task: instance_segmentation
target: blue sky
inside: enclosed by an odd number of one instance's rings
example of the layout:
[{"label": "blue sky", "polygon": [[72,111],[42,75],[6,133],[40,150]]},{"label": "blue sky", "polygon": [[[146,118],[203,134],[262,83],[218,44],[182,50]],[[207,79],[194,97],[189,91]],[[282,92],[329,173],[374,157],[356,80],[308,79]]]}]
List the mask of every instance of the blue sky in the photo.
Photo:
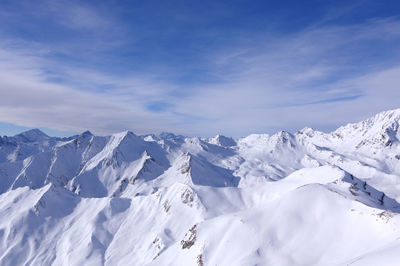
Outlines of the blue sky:
[{"label": "blue sky", "polygon": [[280,130],[295,131],[307,126],[328,132],[343,124],[360,120],[381,111],[400,107],[400,3],[396,1],[322,1],[128,1],[0,1],[0,135],[11,135],[29,128],[40,128],[51,135],[68,135],[89,130],[98,134],[107,134],[127,130],[140,134],[168,131],[187,135],[210,136],[220,133],[236,137],[254,133],[273,133]]}]

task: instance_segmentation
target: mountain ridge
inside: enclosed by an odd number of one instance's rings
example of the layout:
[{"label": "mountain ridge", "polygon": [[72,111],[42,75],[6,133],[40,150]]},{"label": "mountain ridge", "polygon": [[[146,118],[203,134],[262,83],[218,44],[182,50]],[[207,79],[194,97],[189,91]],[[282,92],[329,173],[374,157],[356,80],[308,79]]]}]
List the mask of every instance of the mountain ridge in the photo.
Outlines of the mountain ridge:
[{"label": "mountain ridge", "polygon": [[282,131],[272,134],[254,134],[241,138],[232,138],[219,135],[212,138],[186,137],[169,133],[140,136],[128,131],[105,136],[96,136],[89,132],[67,138],[50,137],[39,130],[32,130],[0,139],[0,218],[0,233],[0,265],[30,264],[81,265],[239,265],[336,265],[350,264],[367,265],[380,259],[383,265],[396,265],[395,251],[400,252],[400,130],[400,108],[378,114],[361,122],[345,125],[329,133],[306,128],[294,133]]}]

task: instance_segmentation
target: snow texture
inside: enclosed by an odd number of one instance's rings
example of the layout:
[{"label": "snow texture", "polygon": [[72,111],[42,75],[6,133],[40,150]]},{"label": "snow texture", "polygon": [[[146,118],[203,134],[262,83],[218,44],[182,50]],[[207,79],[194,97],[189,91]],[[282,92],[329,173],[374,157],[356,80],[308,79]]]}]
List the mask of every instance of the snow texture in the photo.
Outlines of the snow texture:
[{"label": "snow texture", "polygon": [[50,137],[36,129],[10,137],[0,136],[0,265],[299,265],[399,265],[400,257],[400,109],[381,113],[364,121],[344,126],[331,133],[323,133],[307,127],[294,134],[282,131],[274,135],[256,134],[238,139],[218,135],[213,138],[190,138],[170,133],[140,136],[128,131],[108,136],[95,136],[89,132],[67,138]]}]

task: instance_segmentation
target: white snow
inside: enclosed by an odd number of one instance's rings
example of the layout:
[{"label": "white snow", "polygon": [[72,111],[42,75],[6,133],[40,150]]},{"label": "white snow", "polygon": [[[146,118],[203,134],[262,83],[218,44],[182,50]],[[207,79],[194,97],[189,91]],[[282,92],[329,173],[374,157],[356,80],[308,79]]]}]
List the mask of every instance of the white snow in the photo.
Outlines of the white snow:
[{"label": "white snow", "polygon": [[397,265],[400,258],[400,109],[381,113],[364,121],[344,126],[331,133],[325,133],[307,128],[293,134],[282,131],[273,135],[255,134],[238,139],[218,135],[208,139],[183,137],[168,133],[157,135],[138,136],[128,131],[104,137],[93,135],[89,132],[67,138],[50,137],[38,130],[31,130],[12,137],[0,137],[0,265]]}]

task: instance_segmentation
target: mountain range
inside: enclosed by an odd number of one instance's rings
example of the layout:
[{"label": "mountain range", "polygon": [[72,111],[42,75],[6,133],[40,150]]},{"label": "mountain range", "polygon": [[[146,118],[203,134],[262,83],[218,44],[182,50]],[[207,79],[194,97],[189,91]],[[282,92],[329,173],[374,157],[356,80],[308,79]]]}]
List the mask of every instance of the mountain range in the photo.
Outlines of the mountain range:
[{"label": "mountain range", "polygon": [[36,128],[17,135],[0,137],[0,265],[263,265],[399,265],[400,254],[400,109],[380,113],[364,121],[343,126],[328,134],[307,127],[293,134],[282,130],[274,135],[254,134],[237,139],[219,135],[212,138],[187,137],[170,133],[152,134],[140,136],[128,131],[106,136],[96,136],[89,132],[65,138],[50,137]]}]

